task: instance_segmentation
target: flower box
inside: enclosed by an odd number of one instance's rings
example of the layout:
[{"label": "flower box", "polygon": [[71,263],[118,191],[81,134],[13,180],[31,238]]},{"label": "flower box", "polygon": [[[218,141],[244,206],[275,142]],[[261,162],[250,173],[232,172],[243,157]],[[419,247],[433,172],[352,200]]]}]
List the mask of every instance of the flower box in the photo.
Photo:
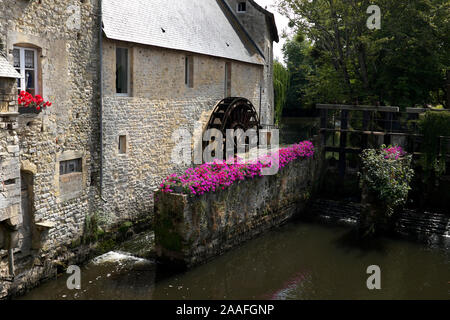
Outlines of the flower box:
[{"label": "flower box", "polygon": [[36,108],[32,107],[19,107],[19,114],[40,114],[42,111],[42,109],[38,110]]},{"label": "flower box", "polygon": [[23,91],[21,91],[18,97],[19,111],[20,114],[39,114],[44,109],[51,106],[53,104],[49,101],[45,102],[41,95],[35,95],[33,98],[33,95],[27,92]]}]

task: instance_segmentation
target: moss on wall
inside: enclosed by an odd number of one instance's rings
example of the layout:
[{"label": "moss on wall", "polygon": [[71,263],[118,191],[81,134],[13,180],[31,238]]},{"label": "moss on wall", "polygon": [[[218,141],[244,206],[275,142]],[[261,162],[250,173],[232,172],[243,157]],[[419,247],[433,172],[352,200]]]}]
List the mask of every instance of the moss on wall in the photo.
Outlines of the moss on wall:
[{"label": "moss on wall", "polygon": [[182,197],[178,195],[165,195],[159,192],[157,196],[159,199],[155,206],[155,218],[154,222],[155,240],[159,245],[167,250],[178,252],[181,252],[183,248],[183,244],[184,240],[181,232],[177,228],[180,223],[183,222],[184,205],[184,201],[181,201]]}]

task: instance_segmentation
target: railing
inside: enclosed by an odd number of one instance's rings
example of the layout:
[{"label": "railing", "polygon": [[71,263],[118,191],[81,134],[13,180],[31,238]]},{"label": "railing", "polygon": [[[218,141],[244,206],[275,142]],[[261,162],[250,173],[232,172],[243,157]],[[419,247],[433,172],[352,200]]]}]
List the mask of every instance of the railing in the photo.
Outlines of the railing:
[{"label": "railing", "polygon": [[[339,154],[338,167],[340,175],[344,176],[347,170],[347,161],[350,155],[355,158],[363,150],[369,147],[378,147],[382,144],[388,145],[393,144],[394,140],[403,140],[403,146],[416,157],[421,155],[420,148],[423,138],[417,126],[417,122],[420,114],[425,112],[429,109],[409,108],[404,112],[400,112],[399,107],[387,106],[370,106],[327,104],[320,104],[315,107],[320,111],[321,116],[320,130],[322,137],[322,141],[326,152],[334,154]],[[439,137],[439,151],[443,143],[450,144],[450,137]]]}]

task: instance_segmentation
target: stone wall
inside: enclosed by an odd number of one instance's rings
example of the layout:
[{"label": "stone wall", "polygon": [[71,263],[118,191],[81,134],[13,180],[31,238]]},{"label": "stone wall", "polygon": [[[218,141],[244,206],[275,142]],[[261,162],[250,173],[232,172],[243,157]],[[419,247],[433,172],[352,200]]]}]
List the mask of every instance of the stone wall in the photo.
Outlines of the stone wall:
[{"label": "stone wall", "polygon": [[[41,114],[21,114],[18,118],[18,127],[5,138],[1,132],[0,143],[15,141],[14,149],[17,154],[16,172],[29,183],[27,201],[22,201],[22,217],[27,217],[31,231],[27,231],[27,237],[34,237],[31,251],[18,246],[15,253],[16,279],[14,283],[0,281],[0,298],[11,288],[19,286],[43,275],[42,265],[53,265],[52,261],[58,257],[62,248],[67,247],[82,235],[87,214],[95,211],[99,204],[98,188],[99,182],[99,82],[99,40],[98,1],[60,0],[20,1],[0,0],[1,15],[0,20],[0,37],[9,61],[13,63],[13,47],[17,46],[35,49],[37,53],[38,85],[40,95],[54,104]],[[83,177],[77,197],[64,197],[64,188],[60,188],[59,162],[70,154],[83,157],[82,173]],[[0,278],[8,276],[7,257],[0,252]]]},{"label": "stone wall", "polygon": [[164,261],[189,267],[202,263],[245,241],[250,239],[270,228],[279,226],[291,218],[296,214],[304,210],[317,185],[321,161],[321,152],[317,151],[315,158],[307,160],[299,160],[291,163],[276,175],[257,178],[240,182],[231,186],[226,190],[197,197],[192,197],[180,194],[168,194],[156,191],[155,216],[155,233],[156,249],[159,257]]},{"label": "stone wall", "polygon": [[[170,161],[173,146],[172,135],[176,129],[183,128],[193,132],[206,123],[216,102],[225,96],[225,62],[232,62],[232,95],[247,97],[259,111],[261,86],[263,82],[264,66],[151,47],[122,43],[132,49],[131,97],[119,97],[115,95],[115,42],[104,38],[103,55],[103,115],[100,114],[101,91],[100,78],[99,30],[100,26],[98,0],[60,0],[20,1],[0,0],[0,44],[9,61],[13,63],[13,48],[17,46],[36,49],[39,94],[54,104],[40,114],[21,114],[13,130],[0,131],[0,153],[10,165],[18,181],[14,191],[16,196],[8,195],[8,206],[18,206],[17,192],[21,193],[21,218],[29,224],[21,224],[21,233],[28,244],[26,248],[20,244],[15,250],[16,277],[13,283],[3,281],[8,275],[8,264],[6,251],[0,251],[0,298],[36,284],[39,280],[54,272],[56,264],[70,257],[77,261],[77,253],[73,248],[85,231],[86,216],[100,211],[103,224],[110,226],[125,220],[138,219],[141,214],[151,218],[153,207],[152,193],[167,174],[184,170],[183,166],[174,165]],[[184,83],[184,60],[186,55],[194,56],[194,88],[187,88]],[[60,162],[81,159],[82,171],[60,176]],[[118,154],[119,136],[126,136],[127,150],[125,154]],[[100,149],[103,140],[103,155]]]},{"label": "stone wall", "polygon": [[[148,46],[144,46],[104,39],[103,52],[103,94],[103,175],[102,196],[105,201],[102,208],[105,212],[110,213],[113,220],[128,219],[138,219],[140,214],[147,216],[153,211],[153,193],[165,177],[174,172],[180,172],[187,167],[174,164],[171,160],[175,142],[171,138],[177,129],[187,129],[193,136],[202,132],[217,102],[225,97],[225,62],[232,62],[232,75],[231,88],[232,96],[244,97],[250,100],[258,111],[260,102],[259,97],[263,66],[245,63],[219,58]],[[129,48],[131,60],[131,97],[123,97],[115,95],[115,50],[117,46]],[[185,62],[186,54],[194,58],[194,87],[189,89],[185,84]],[[118,153],[119,136],[126,136],[127,152],[123,154]],[[196,132],[196,125],[201,128]]]},{"label": "stone wall", "polygon": [[263,124],[274,124],[274,98],[273,75],[273,60],[274,56],[273,51],[273,41],[268,21],[265,14],[253,6],[251,2],[247,1],[247,11],[242,13],[237,11],[238,4],[242,0],[226,0],[229,6],[245,29],[263,53],[266,61],[264,68],[264,74],[263,89],[261,93],[262,99],[263,110],[261,119]]},{"label": "stone wall", "polygon": [[[116,62],[115,51],[116,47],[129,47],[131,74],[131,97],[142,98],[150,100],[171,100],[176,101],[194,99],[198,97],[208,97],[214,100],[219,100],[225,97],[225,62],[232,62],[231,96],[245,97],[251,101],[258,111],[260,100],[259,93],[261,82],[263,66],[236,61],[232,61],[222,58],[208,56],[180,51],[104,39],[103,44],[103,92],[104,96],[115,96],[115,66]],[[193,89],[185,85],[185,56],[192,56],[194,65]]]}]

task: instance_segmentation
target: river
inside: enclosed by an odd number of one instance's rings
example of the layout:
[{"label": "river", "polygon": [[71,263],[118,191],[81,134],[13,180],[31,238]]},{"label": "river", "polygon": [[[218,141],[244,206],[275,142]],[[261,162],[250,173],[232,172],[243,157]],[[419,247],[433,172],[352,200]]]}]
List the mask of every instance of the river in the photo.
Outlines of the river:
[{"label": "river", "polygon": [[[427,245],[398,239],[382,238],[367,242],[362,242],[356,238],[350,228],[321,225],[303,222],[293,222],[271,231],[203,265],[182,273],[169,273],[153,261],[134,257],[123,249],[133,249],[133,241],[119,250],[99,257],[82,267],[82,290],[67,290],[66,282],[69,275],[62,275],[41,285],[19,299],[55,299],[59,300],[122,299],[140,300],[147,299],[305,299],[450,299],[450,241],[435,245]],[[378,265],[381,269],[381,290],[368,290],[366,283],[368,277],[367,266]],[[152,237],[143,233],[135,242],[141,242]]]}]

